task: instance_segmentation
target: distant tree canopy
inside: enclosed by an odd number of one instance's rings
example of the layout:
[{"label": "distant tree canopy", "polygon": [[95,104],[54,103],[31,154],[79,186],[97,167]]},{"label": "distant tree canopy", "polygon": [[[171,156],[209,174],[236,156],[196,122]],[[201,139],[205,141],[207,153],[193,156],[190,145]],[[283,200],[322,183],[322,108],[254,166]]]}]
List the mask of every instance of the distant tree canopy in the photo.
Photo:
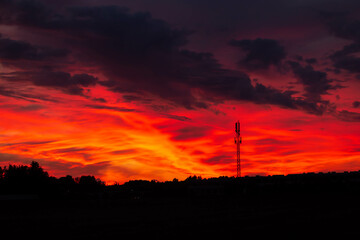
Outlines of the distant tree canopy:
[{"label": "distant tree canopy", "polygon": [[204,178],[194,175],[189,177],[182,181],[175,178],[171,181],[160,182],[156,180],[131,180],[121,185],[117,184],[110,186],[105,186],[105,183],[93,176],[89,175],[74,178],[69,175],[59,178],[51,177],[37,162],[33,161],[29,166],[17,165],[9,165],[4,167],[0,167],[0,195],[23,194],[35,194],[41,197],[45,197],[61,199],[96,199],[102,196],[136,199],[167,196],[175,197],[193,196],[217,196],[221,195],[234,196],[253,196],[261,194],[271,195],[301,193],[313,193],[326,192],[330,193],[347,191],[360,195],[360,171],[355,172],[333,173],[308,173],[300,174],[250,177],[246,176],[241,178],[229,177],[224,176],[215,178]]},{"label": "distant tree canopy", "polygon": [[99,179],[97,179],[93,176],[83,176],[74,178],[68,174],[66,177],[61,177],[58,179],[49,175],[36,161],[32,161],[30,166],[18,165],[14,165],[10,164],[4,167],[0,167],[0,194],[4,193],[9,194],[23,194],[34,193],[38,194],[42,193],[46,194],[57,191],[59,192],[64,191],[68,192],[76,188],[76,191],[91,190],[97,190],[106,184]]},{"label": "distant tree canopy", "polygon": [[96,179],[94,176],[90,176],[90,175],[88,176],[82,176],[79,178],[80,177],[75,178],[75,182],[83,185],[102,185],[103,183],[100,179]]},{"label": "distant tree canopy", "polygon": [[11,164],[7,167],[1,168],[0,173],[0,180],[6,182],[31,181],[43,181],[49,178],[49,174],[45,171],[43,169],[37,162],[33,161],[32,163],[31,161],[30,167],[28,166],[18,165],[20,166],[12,165]]},{"label": "distant tree canopy", "polygon": [[190,176],[184,180],[186,181],[184,182],[191,182],[189,183],[194,182],[201,181],[202,179],[202,177],[200,176],[192,175],[194,176]]}]

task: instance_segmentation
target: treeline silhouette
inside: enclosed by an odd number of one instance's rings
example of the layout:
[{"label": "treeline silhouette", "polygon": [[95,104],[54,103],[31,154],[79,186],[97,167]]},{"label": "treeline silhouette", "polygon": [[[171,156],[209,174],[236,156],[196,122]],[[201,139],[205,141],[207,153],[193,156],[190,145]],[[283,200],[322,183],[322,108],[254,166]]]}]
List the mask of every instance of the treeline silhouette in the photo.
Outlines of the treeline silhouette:
[{"label": "treeline silhouette", "polygon": [[32,194],[42,198],[63,197],[72,194],[80,194],[85,195],[89,193],[95,193],[100,192],[104,189],[105,183],[93,176],[84,176],[73,178],[72,176],[68,175],[64,177],[56,178],[51,176],[40,166],[38,162],[32,161],[30,166],[22,165],[9,165],[4,167],[0,167],[0,195],[23,194]]},{"label": "treeline silhouette", "polygon": [[100,179],[90,175],[72,178],[74,177],[68,175],[64,177],[57,178],[50,176],[37,162],[33,161],[30,166],[18,165],[9,165],[4,167],[0,167],[0,195],[13,194],[34,194],[41,198],[69,198],[124,199],[141,200],[164,197],[176,198],[189,197],[196,198],[243,197],[256,197],[260,195],[269,196],[323,194],[348,193],[356,195],[360,195],[360,171],[338,173],[334,172],[324,173],[310,173],[283,175],[246,177],[238,178],[225,176],[205,179],[200,176],[190,176],[181,182],[175,178],[171,181],[160,182],[156,180],[133,180],[120,184],[107,185]]}]

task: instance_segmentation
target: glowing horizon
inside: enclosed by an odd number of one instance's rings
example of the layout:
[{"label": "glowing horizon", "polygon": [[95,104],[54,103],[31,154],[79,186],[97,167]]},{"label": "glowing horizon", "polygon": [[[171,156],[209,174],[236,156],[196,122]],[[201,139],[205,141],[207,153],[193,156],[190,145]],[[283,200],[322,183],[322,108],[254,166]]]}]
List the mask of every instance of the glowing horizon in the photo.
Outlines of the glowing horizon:
[{"label": "glowing horizon", "polygon": [[[177,120],[173,116],[179,116],[177,112],[162,116],[154,112],[133,108],[129,104],[126,109],[119,106],[100,104],[84,108],[90,101],[86,99],[70,104],[64,99],[48,107],[37,107],[22,100],[14,104],[4,103],[6,99],[2,99],[2,106],[7,105],[1,109],[3,119],[0,139],[3,144],[0,147],[3,163],[29,163],[33,160],[39,161],[50,174],[58,177],[66,175],[95,175],[108,183],[123,182],[136,179],[159,180],[184,179],[191,175],[199,175],[203,177],[232,176],[236,175],[236,148],[233,141],[234,133],[234,119],[240,119],[243,142],[241,146],[241,163],[243,175],[264,175],[355,170],[360,169],[360,157],[355,154],[358,142],[359,130],[354,129],[355,123],[344,123],[340,130],[334,129],[341,121],[332,116],[316,116],[298,111],[271,106],[265,106],[248,103],[237,105],[226,103],[222,109],[226,109],[226,114],[209,113],[205,110],[196,112],[189,110],[180,113],[188,118]],[[37,110],[18,110],[32,107]]]}]

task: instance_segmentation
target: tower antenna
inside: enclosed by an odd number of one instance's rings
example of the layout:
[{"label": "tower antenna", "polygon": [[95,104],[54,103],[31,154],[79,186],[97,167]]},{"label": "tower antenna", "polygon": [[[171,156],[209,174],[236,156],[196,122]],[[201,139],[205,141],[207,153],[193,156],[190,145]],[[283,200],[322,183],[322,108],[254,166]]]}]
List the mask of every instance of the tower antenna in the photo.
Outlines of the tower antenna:
[{"label": "tower antenna", "polygon": [[240,124],[239,119],[235,124],[235,132],[236,134],[234,138],[235,143],[237,147],[237,177],[241,177],[241,172],[240,155],[240,145],[242,142],[242,137],[240,135]]}]

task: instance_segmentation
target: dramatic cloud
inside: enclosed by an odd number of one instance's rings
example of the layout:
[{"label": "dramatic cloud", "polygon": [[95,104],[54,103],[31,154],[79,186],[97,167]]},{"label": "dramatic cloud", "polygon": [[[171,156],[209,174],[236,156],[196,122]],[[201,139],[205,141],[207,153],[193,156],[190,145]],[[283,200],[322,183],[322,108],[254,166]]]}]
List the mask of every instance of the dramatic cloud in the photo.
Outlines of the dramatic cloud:
[{"label": "dramatic cloud", "polygon": [[[88,74],[74,75],[58,70],[35,72],[26,72],[26,78],[32,80],[35,85],[57,88],[71,94],[83,95],[83,88],[98,83],[109,88],[112,92],[133,93],[157,97],[188,109],[201,108],[208,108],[210,103],[219,103],[225,100],[242,100],[265,104],[272,104],[295,109],[307,109],[300,106],[310,104],[299,99],[293,99],[290,92],[283,92],[258,83],[254,87],[247,74],[223,68],[211,53],[201,53],[182,49],[187,41],[188,31],[172,29],[166,22],[152,18],[148,13],[130,13],[126,10],[117,6],[97,7],[77,7],[67,8],[64,13],[57,13],[40,4],[35,4],[30,1],[25,9],[22,2],[12,5],[10,9],[14,11],[9,18],[5,16],[1,21],[5,24],[16,24],[45,31],[53,31],[67,39],[67,48],[76,50],[80,55],[73,55],[84,64],[97,64],[109,79],[101,82]],[[285,51],[276,41],[267,39],[259,39],[252,41],[247,40],[233,42],[233,45],[240,46],[249,52],[246,61],[257,68],[262,68],[278,64],[285,56]],[[322,111],[316,106],[309,112],[317,112]],[[40,12],[36,17],[32,15],[35,10]],[[15,79],[20,79],[18,74]]]},{"label": "dramatic cloud", "polygon": [[17,81],[24,82],[31,82],[37,86],[49,87],[61,90],[66,93],[76,95],[84,95],[84,87],[94,86],[98,81],[96,77],[86,74],[76,74],[72,75],[67,72],[58,71],[40,70],[41,71],[25,72],[15,72],[3,75],[3,79],[10,81],[17,82]]},{"label": "dramatic cloud", "polygon": [[322,14],[324,15],[323,16],[326,20],[331,33],[333,33],[335,36],[349,40],[360,42],[360,21],[349,18],[346,13],[332,12],[326,12]]},{"label": "dramatic cloud", "polygon": [[[24,41],[18,41],[7,38],[3,38],[0,33],[0,58],[4,64],[8,60],[42,60],[46,59],[48,60],[54,57],[63,57],[68,53],[64,50],[58,50],[49,48],[41,47],[34,46]],[[10,64],[9,62],[6,63]]]},{"label": "dramatic cloud", "polygon": [[345,45],[342,49],[337,51],[330,56],[330,58],[333,62],[334,66],[339,69],[343,69],[355,73],[360,73],[360,59],[358,55],[360,52],[360,20],[356,20],[349,18],[346,14],[334,13],[325,13],[324,16],[326,20],[331,33],[337,37],[352,41],[352,43]]},{"label": "dramatic cloud", "polygon": [[300,83],[304,85],[305,91],[305,97],[311,102],[321,102],[322,99],[321,96],[328,93],[329,90],[339,89],[343,86],[333,84],[334,80],[329,79],[326,72],[314,70],[314,68],[310,65],[302,66],[300,63],[292,61],[288,61],[288,65],[289,64],[295,76],[296,76]]},{"label": "dramatic cloud", "polygon": [[246,53],[245,57],[238,62],[241,67],[245,67],[245,69],[253,70],[266,69],[270,67],[271,65],[278,66],[281,62],[286,56],[285,48],[279,44],[276,40],[270,39],[264,39],[258,38],[254,40],[244,39],[246,40],[232,40],[230,43],[231,46],[238,47]]},{"label": "dramatic cloud", "polygon": [[337,117],[340,119],[344,121],[351,122],[359,122],[360,120],[360,113],[347,111],[348,110],[342,110],[337,113]]},{"label": "dramatic cloud", "polygon": [[359,43],[355,43],[348,45],[344,46],[341,50],[337,51],[333,54],[330,57],[334,64],[334,67],[338,69],[342,69],[347,70],[354,73],[360,73],[360,58],[355,55],[356,54],[360,52],[360,41]]}]

